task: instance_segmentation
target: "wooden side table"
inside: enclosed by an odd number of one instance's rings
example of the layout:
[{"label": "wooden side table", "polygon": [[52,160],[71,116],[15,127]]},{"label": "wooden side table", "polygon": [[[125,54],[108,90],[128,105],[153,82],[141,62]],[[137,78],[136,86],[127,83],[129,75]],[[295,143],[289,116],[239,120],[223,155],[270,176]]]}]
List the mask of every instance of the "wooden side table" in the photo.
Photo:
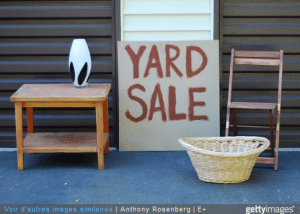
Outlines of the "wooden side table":
[{"label": "wooden side table", "polygon": [[[56,153],[54,152],[70,153],[96,152],[98,156],[98,169],[104,169],[104,154],[109,153],[109,143],[108,108],[108,95],[112,84],[89,84],[87,88],[76,88],[71,84],[25,84],[14,93],[11,97],[11,101],[15,103],[16,132],[17,144],[18,169],[23,171],[24,165],[24,153]],[[96,133],[34,133],[33,108],[35,107],[92,107],[96,109]],[[27,135],[23,140],[23,108],[26,108],[27,116]]]}]

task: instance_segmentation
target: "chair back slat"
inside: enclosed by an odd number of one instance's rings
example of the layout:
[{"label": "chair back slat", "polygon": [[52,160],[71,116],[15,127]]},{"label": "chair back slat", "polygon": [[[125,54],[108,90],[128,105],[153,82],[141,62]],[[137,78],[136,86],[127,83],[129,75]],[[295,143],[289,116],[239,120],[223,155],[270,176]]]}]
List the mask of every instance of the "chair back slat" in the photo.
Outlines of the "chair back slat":
[{"label": "chair back slat", "polygon": [[259,51],[235,51],[235,57],[250,58],[268,58],[272,59],[270,58],[280,59],[280,52],[275,52]]},{"label": "chair back slat", "polygon": [[278,94],[278,103],[279,107],[281,105],[282,83],[283,61],[283,49],[279,52],[259,51],[235,51],[235,49],[231,49],[230,71],[229,77],[228,98],[228,105],[231,103],[232,95],[233,78],[234,68],[235,65],[244,65],[265,66],[278,66],[279,68]]},{"label": "chair back slat", "polygon": [[259,59],[243,58],[235,58],[234,60],[234,64],[239,65],[250,65],[267,66],[279,66],[281,62],[280,61],[279,59]]}]

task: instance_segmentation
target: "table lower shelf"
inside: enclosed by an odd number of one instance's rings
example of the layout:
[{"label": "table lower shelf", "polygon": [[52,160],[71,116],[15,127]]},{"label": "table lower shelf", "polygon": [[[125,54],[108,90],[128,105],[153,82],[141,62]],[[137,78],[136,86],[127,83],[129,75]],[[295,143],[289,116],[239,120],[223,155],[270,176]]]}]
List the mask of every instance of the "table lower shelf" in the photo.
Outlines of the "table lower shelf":
[{"label": "table lower shelf", "polygon": [[[93,132],[86,132],[82,133],[28,133],[24,139],[24,143],[23,152],[26,153],[54,153],[58,152],[65,153],[76,153],[93,152],[97,152],[97,133]],[[108,142],[109,137],[108,133],[103,133],[103,151],[105,146]]]}]

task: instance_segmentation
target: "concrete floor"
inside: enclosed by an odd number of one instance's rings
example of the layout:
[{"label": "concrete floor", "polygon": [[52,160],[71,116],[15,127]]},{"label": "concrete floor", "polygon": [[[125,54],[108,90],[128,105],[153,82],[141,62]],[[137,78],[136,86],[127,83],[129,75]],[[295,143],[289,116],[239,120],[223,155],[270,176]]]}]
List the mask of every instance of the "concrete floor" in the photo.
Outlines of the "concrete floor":
[{"label": "concrete floor", "polygon": [[0,152],[0,204],[7,204],[286,204],[300,204],[300,151],[280,151],[279,166],[279,171],[273,171],[273,165],[256,165],[253,170],[250,179],[244,183],[234,184],[221,184],[209,183],[199,180],[187,154],[185,151],[167,152],[121,152],[114,150],[105,156],[105,170],[97,170],[97,154],[25,154],[25,170],[21,171],[17,170],[17,156],[15,151],[11,152],[5,151]]}]

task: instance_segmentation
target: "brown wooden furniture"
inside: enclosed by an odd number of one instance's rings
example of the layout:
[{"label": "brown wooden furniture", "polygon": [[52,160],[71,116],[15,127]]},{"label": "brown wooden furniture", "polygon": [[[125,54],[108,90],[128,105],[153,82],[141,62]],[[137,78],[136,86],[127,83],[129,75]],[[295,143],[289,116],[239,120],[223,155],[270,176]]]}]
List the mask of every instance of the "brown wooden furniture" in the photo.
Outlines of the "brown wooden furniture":
[{"label": "brown wooden furniture", "polygon": [[[274,170],[278,170],[278,155],[279,143],[280,121],[281,102],[282,84],[283,60],[283,49],[279,52],[248,51],[235,51],[233,48],[231,52],[230,74],[229,78],[228,99],[225,136],[229,136],[230,118],[230,113],[232,116],[232,126],[234,131],[234,135],[238,135],[237,130],[236,117],[235,110],[238,109],[250,110],[248,109],[268,110],[269,112],[270,127],[271,155],[273,157],[259,157],[256,163],[270,164],[274,164]],[[233,77],[234,65],[243,65],[266,66],[278,66],[279,70],[278,93],[278,98],[277,103],[238,102],[232,102],[232,95]],[[273,114],[277,113],[276,137],[275,146],[275,152],[274,149],[274,144],[273,121]],[[258,128],[258,126],[238,126],[241,127],[254,127]]]},{"label": "brown wooden furniture", "polygon": [[[76,88],[71,84],[25,84],[11,96],[11,101],[15,102],[16,133],[17,143],[18,169],[23,171],[24,165],[24,153],[56,153],[54,152],[69,153],[96,152],[98,155],[98,169],[104,169],[104,154],[109,153],[109,139],[108,135],[109,131],[108,122],[108,96],[111,86],[110,84],[89,84],[87,88]],[[96,133],[34,133],[33,108],[35,107],[92,107],[96,109]],[[27,109],[27,135],[23,140],[23,108]]]}]

